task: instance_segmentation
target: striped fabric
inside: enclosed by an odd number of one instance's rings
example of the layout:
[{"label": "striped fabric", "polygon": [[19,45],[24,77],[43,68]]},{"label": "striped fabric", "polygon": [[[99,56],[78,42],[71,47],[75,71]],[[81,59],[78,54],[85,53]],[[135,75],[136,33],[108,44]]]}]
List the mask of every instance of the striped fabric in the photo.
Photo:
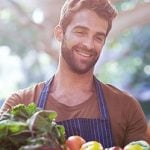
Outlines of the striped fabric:
[{"label": "striped fabric", "polygon": [[67,137],[71,136],[72,135],[79,135],[85,139],[87,140],[85,141],[90,141],[95,140],[100,142],[105,148],[113,146],[112,140],[113,141],[111,134],[111,133],[107,132],[109,131],[108,127],[109,129],[108,123],[110,122],[107,120],[94,119],[78,118],[74,118],[76,119],[67,120],[58,122],[58,124],[64,125],[66,132]]},{"label": "striped fabric", "polygon": [[[90,141],[95,140],[101,142],[104,147],[105,148],[112,147],[114,144],[114,142],[111,127],[109,115],[106,105],[104,96],[102,88],[98,80],[94,77],[96,87],[96,91],[98,96],[98,100],[100,112],[101,114],[101,118],[94,119],[80,118],[75,118],[58,122],[58,124],[64,125],[66,132],[66,136],[68,137],[72,135],[79,135],[83,137],[86,141]],[[54,77],[49,80],[50,81],[45,82],[45,85],[42,91],[39,99],[38,106],[39,107],[43,109],[45,108],[46,101],[48,96],[50,84]]]}]

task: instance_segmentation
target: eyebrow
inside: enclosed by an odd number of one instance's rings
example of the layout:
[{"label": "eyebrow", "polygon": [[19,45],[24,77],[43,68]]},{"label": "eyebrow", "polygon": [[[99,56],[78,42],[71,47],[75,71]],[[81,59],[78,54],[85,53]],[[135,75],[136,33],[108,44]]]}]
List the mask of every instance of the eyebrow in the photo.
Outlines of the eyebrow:
[{"label": "eyebrow", "polygon": [[[90,29],[87,29],[89,28],[79,25],[75,27],[74,28],[73,30],[79,29],[88,30]],[[96,34],[100,36],[102,36],[106,37],[106,34],[103,32],[97,32]]]}]

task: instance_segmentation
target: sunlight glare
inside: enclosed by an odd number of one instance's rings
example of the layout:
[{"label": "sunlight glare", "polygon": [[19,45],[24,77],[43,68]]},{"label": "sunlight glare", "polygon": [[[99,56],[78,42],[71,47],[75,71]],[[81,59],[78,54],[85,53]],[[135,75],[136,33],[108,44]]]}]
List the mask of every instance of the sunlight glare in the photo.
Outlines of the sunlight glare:
[{"label": "sunlight glare", "polygon": [[38,8],[36,9],[35,9],[32,15],[32,18],[35,23],[40,24],[44,21],[44,15],[42,10]]}]

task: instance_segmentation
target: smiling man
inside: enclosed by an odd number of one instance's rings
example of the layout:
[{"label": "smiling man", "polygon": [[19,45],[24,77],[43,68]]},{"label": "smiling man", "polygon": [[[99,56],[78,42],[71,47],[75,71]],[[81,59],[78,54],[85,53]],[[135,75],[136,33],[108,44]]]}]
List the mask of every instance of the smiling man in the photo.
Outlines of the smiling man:
[{"label": "smiling man", "polygon": [[59,24],[56,28],[56,37],[62,44],[61,51],[62,57],[60,57],[60,63],[63,63],[63,58],[69,67],[70,66],[71,71],[76,72],[80,74],[84,73],[89,72],[93,73],[93,69],[96,62],[99,57],[102,48],[105,41],[106,35],[107,34],[108,22],[104,19],[99,17],[96,13],[91,11],[87,9],[83,9],[76,13],[72,19],[71,23],[68,26],[65,32],[65,34],[63,34],[63,30],[61,26]]},{"label": "smiling man", "polygon": [[93,73],[95,64],[99,58],[107,36],[111,28],[113,20],[117,13],[108,0],[67,0],[62,8],[59,22],[55,29],[55,33],[56,39],[60,42],[61,46],[58,67],[56,73],[48,81],[44,82],[38,83],[33,87],[18,91],[18,92],[11,95],[5,102],[1,111],[3,112],[15,105],[19,103],[30,104],[28,103],[35,102],[39,108],[55,110],[58,114],[57,121],[59,124],[63,124],[66,130],[66,136],[76,135],[80,135],[87,141],[95,140],[100,142],[105,148],[116,145],[122,147],[132,141],[141,140],[147,140],[146,134],[147,126],[144,114],[137,100],[120,90],[111,85],[105,84],[98,80]]}]

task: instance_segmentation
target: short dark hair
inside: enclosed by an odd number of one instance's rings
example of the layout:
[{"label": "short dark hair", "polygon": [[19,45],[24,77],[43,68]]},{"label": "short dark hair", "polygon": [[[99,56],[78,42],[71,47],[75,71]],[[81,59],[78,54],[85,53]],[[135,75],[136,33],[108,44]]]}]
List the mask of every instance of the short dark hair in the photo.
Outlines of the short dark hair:
[{"label": "short dark hair", "polygon": [[64,32],[65,32],[67,27],[71,21],[73,17],[76,13],[77,12],[83,9],[88,9],[93,11],[100,17],[102,17],[108,21],[108,25],[107,34],[108,34],[112,26],[112,20],[116,17],[117,13],[116,9],[113,6],[109,1],[110,0],[66,0],[64,4],[61,9],[61,13],[59,23],[61,26]]}]

